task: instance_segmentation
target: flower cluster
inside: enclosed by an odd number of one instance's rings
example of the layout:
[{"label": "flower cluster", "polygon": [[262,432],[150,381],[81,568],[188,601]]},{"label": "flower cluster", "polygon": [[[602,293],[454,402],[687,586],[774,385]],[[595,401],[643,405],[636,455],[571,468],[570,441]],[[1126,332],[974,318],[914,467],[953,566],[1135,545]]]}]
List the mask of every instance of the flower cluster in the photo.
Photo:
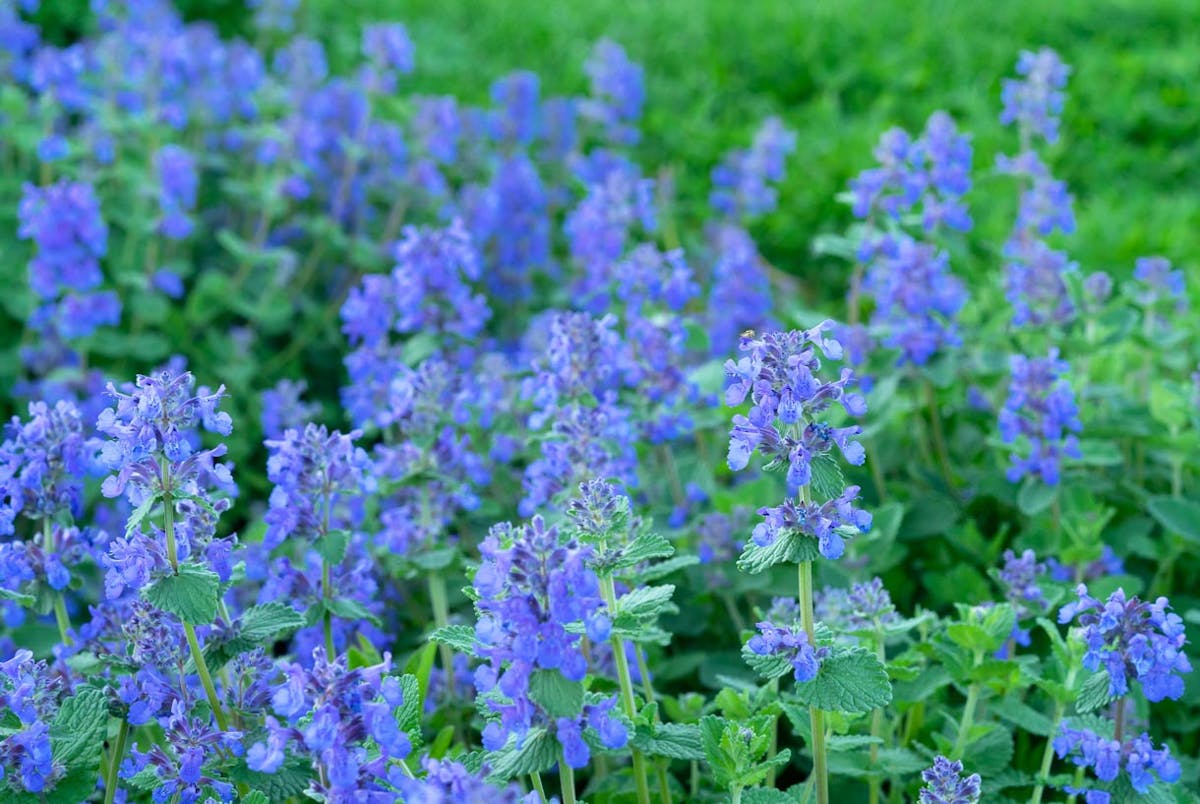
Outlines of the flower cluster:
[{"label": "flower cluster", "polygon": [[560,717],[551,719],[530,697],[530,683],[535,672],[552,671],[571,681],[582,681],[589,665],[576,626],[581,624],[588,639],[598,643],[608,639],[612,624],[600,595],[599,579],[586,564],[592,550],[573,541],[562,540],[556,527],[548,527],[541,517],[534,517],[528,526],[496,525],[480,546],[483,561],[473,580],[479,614],[475,630],[478,655],[486,661],[476,671],[475,684],[498,719],[490,721],[482,734],[485,747],[495,751],[514,737],[518,745],[533,725],[552,726],[570,764],[578,768],[587,762],[589,753],[581,731],[585,726],[594,729],[607,747],[620,747],[627,740],[624,727],[609,715],[615,700],[589,706],[576,718]]},{"label": "flower cluster", "polygon": [[85,436],[81,414],[75,405],[67,401],[60,401],[52,406],[44,402],[33,402],[28,406],[29,417],[25,422],[15,416],[5,429],[6,438],[0,445],[0,535],[12,534],[14,519],[19,514],[35,520],[55,519],[63,515],[78,517],[81,512],[84,480],[92,464],[97,447],[95,440]]},{"label": "flower cluster", "polygon": [[393,675],[389,656],[380,664],[349,669],[344,656],[330,660],[321,648],[315,649],[310,669],[291,662],[281,666],[283,680],[272,693],[266,740],[252,745],[245,754],[250,769],[275,774],[289,758],[301,757],[311,762],[319,777],[312,789],[334,801],[353,800],[349,795],[385,791],[395,775],[395,764],[406,758],[412,749],[411,739],[399,726],[396,711],[405,704],[405,693],[399,679]]},{"label": "flower cluster", "polygon": [[1058,358],[1057,349],[1051,349],[1046,358],[1028,358],[1022,355],[1013,355],[1010,360],[1011,376],[1008,395],[999,416],[1000,435],[1005,444],[1025,443],[1020,453],[1013,451],[1007,475],[1010,482],[1017,482],[1027,475],[1040,477],[1047,485],[1056,485],[1060,478],[1063,457],[1081,458],[1077,435],[1082,428],[1073,390],[1064,375],[1069,369],[1068,363]]},{"label": "flower cluster", "polygon": [[981,796],[981,778],[979,774],[973,774],[963,777],[963,765],[961,761],[952,761],[939,755],[932,766],[922,772],[921,777],[925,784],[918,796],[919,804],[978,804]]},{"label": "flower cluster", "polygon": [[797,622],[787,626],[781,626],[767,619],[757,624],[758,633],[748,641],[747,646],[752,653],[761,656],[779,656],[787,659],[793,670],[794,677],[797,682],[808,682],[816,678],[822,661],[829,653],[829,647],[813,647],[806,633]]},{"label": "flower cluster", "polygon": [[828,587],[817,594],[814,603],[817,618],[828,626],[851,631],[875,631],[899,622],[900,617],[881,578],[875,576],[870,581],[852,584],[849,589]]},{"label": "flower cluster", "polygon": [[1003,555],[1004,563],[996,575],[1004,591],[1006,600],[1013,606],[1017,621],[1014,625],[1013,639],[1019,644],[1027,647],[1030,643],[1030,635],[1028,630],[1020,627],[1020,621],[1043,614],[1050,605],[1039,582],[1041,577],[1046,575],[1048,571],[1047,563],[1038,561],[1034,551],[1027,549],[1018,556],[1013,550],[1006,550]]},{"label": "flower cluster", "polygon": [[345,524],[345,515],[339,511],[371,491],[372,467],[366,452],[353,444],[359,433],[329,432],[324,426],[308,424],[303,431],[287,430],[281,439],[265,442],[270,454],[267,465],[268,477],[275,486],[270,496],[269,509],[264,518],[268,527],[262,544],[273,549],[291,536],[312,541]]},{"label": "flower cluster", "polygon": [[18,650],[7,661],[0,661],[0,706],[6,714],[10,713],[20,725],[16,728],[6,728],[0,740],[0,782],[7,780],[19,790],[38,794],[52,789],[63,773],[62,764],[55,761],[52,750],[49,724],[58,708],[58,696],[61,690],[61,680],[50,673],[45,662],[36,662],[29,650]]},{"label": "flower cluster", "polygon": [[[725,400],[728,405],[740,405],[749,395],[752,405],[748,415],[735,414],[729,442],[728,465],[734,472],[746,467],[753,452],[758,451],[777,465],[785,464],[789,495],[795,495],[812,482],[812,464],[823,459],[836,446],[851,464],[862,465],[866,453],[856,438],[862,431],[858,425],[836,428],[817,417],[838,402],[850,416],[864,416],[867,406],[862,396],[850,390],[855,382],[853,371],[843,367],[837,380],[822,381],[819,377],[821,362],[818,351],[830,360],[842,357],[841,344],[824,334],[833,324],[827,321],[810,330],[767,334],[758,339],[751,334],[742,335],[741,350],[746,356],[725,362]],[[870,529],[871,515],[853,507],[860,488],[851,485],[828,501],[810,501],[806,495],[797,501],[789,499],[781,506],[759,510],[765,520],[754,529],[754,541],[761,546],[770,545],[782,532],[797,531],[818,540],[822,555],[838,559],[844,550],[844,536]]]},{"label": "flower cluster", "polygon": [[1049,143],[1057,142],[1059,131],[1059,117],[1063,111],[1064,95],[1062,91],[1066,84],[1070,69],[1053,50],[1043,48],[1036,52],[1024,51],[1020,54],[1015,70],[1022,79],[1005,79],[1002,85],[1002,99],[1004,106],[1001,116],[1001,122],[1008,125],[1015,123],[1020,127],[1026,140],[1038,135]]},{"label": "flower cluster", "polygon": [[409,804],[448,804],[453,801],[462,804],[519,804],[524,801],[530,804],[536,799],[536,792],[530,793],[528,799],[522,792],[519,785],[514,782],[503,788],[486,781],[487,767],[476,773],[470,773],[462,763],[450,760],[440,760],[427,757],[421,762],[426,775],[418,779],[402,777],[397,780],[397,788],[403,800]]},{"label": "flower cluster", "polygon": [[[1131,785],[1140,795],[1146,793],[1156,780],[1172,784],[1180,779],[1181,767],[1166,747],[1156,749],[1149,735],[1145,733],[1130,739],[1122,740],[1103,736],[1088,728],[1075,728],[1065,723],[1060,728],[1053,741],[1054,750],[1060,759],[1069,758],[1078,767],[1092,769],[1097,779],[1103,782],[1114,782],[1123,769],[1127,774]],[[1112,798],[1106,791],[1069,789],[1070,793],[1084,793],[1088,804],[1107,804]]]},{"label": "flower cluster", "polygon": [[1092,671],[1107,670],[1109,677],[1109,694],[1115,697],[1129,693],[1129,681],[1134,678],[1139,682],[1148,701],[1155,702],[1167,699],[1178,699],[1183,693],[1183,674],[1191,671],[1191,665],[1183,651],[1186,640],[1182,618],[1169,610],[1168,599],[1161,597],[1151,604],[1134,597],[1127,597],[1122,589],[1115,590],[1104,603],[1088,595],[1086,585],[1080,584],[1077,589],[1079,600],[1063,606],[1059,613],[1059,623],[1069,623],[1076,620],[1083,629],[1083,639],[1087,649],[1083,662],[1085,667]]},{"label": "flower cluster", "polygon": [[748,150],[736,150],[728,154],[712,172],[713,189],[710,195],[710,205],[719,213],[732,219],[740,219],[757,217],[774,210],[777,204],[777,192],[774,186],[784,178],[787,157],[796,149],[796,135],[777,118],[770,118],[763,122]]}]

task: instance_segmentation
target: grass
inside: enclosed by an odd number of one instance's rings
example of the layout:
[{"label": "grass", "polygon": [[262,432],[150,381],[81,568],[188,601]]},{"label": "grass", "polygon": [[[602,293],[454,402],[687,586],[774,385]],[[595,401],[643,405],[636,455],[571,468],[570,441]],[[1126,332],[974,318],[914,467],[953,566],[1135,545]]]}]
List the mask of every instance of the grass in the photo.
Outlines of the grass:
[{"label": "grass", "polygon": [[[1200,231],[1200,105],[1189,104],[1191,83],[1200,75],[1200,52],[1191,36],[1194,9],[1188,0],[1072,0],[1049,5],[1033,0],[999,3],[780,0],[638,0],[546,3],[542,0],[310,0],[307,23],[330,43],[335,62],[348,62],[357,47],[358,26],[371,19],[406,22],[418,47],[417,92],[456,94],[469,102],[485,102],[490,81],[515,68],[538,72],[545,94],[577,92],[586,86],[582,65],[592,43],[601,36],[613,37],[647,68],[648,108],[643,147],[644,164],[669,167],[677,179],[684,215],[699,214],[709,170],[727,149],[744,145],[763,116],[779,114],[800,136],[779,212],[759,225],[764,251],[774,263],[811,280],[810,291],[842,281],[843,268],[812,256],[811,243],[819,233],[841,231],[848,222],[847,212],[834,198],[856,172],[871,163],[870,150],[881,132],[894,124],[916,129],[933,110],[947,109],[974,135],[981,174],[993,163],[996,152],[1015,147],[1013,133],[998,126],[1000,80],[1011,73],[1019,49],[1049,45],[1074,67],[1062,143],[1048,154],[1050,163],[1076,194],[1079,228],[1067,246],[1084,271],[1107,269],[1124,276],[1137,255],[1160,252],[1193,269]],[[1002,239],[1011,209],[1001,208],[981,221],[984,235]],[[1000,271],[996,259],[988,255],[967,270]]]}]

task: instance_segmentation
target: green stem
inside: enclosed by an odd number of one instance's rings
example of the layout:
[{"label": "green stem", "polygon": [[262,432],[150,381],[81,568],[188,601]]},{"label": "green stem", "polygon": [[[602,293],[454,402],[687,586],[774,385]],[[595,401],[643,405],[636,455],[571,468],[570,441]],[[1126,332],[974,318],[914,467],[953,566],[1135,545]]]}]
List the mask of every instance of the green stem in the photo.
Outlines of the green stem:
[{"label": "green stem", "polygon": [[[60,590],[56,592],[53,604],[53,609],[62,643],[66,646],[70,646],[74,643],[69,634],[70,621],[65,604],[65,593]],[[43,549],[48,553],[53,553],[57,551],[54,541],[54,532],[51,520],[47,517],[42,519]]]},{"label": "green stem", "polygon": [[[828,778],[825,735],[824,713],[815,706],[810,706],[810,720],[812,735],[813,775],[817,804],[829,804]],[[798,576],[802,626],[808,636],[809,643],[815,646],[815,634],[812,561],[800,562]],[[802,500],[807,497],[807,488],[801,490]]]},{"label": "green stem", "polygon": [[538,773],[532,773],[529,775],[532,786],[538,794],[541,803],[546,804],[547,799],[543,783]]},{"label": "green stem", "polygon": [[126,745],[129,733],[129,725],[126,719],[122,718],[120,724],[109,767],[105,776],[105,791],[104,804],[113,804],[119,781],[119,771],[126,749]]},{"label": "green stem", "polygon": [[[1052,727],[1046,741],[1038,777],[1038,781],[1030,800],[1030,804],[1041,804],[1045,786],[1052,765],[1054,754],[1053,743],[1064,715],[1066,707],[1065,703],[1060,702],[1056,705]],[[1073,667],[1068,674],[1065,687],[1069,690],[1073,689],[1074,681],[1078,671]]]},{"label": "green stem", "polygon": [[[656,697],[648,665],[643,651],[640,646],[635,646],[634,655],[642,682],[643,693],[648,703],[652,704],[656,701]],[[671,793],[667,768],[668,760],[661,758],[657,758],[654,764],[660,793],[660,801],[664,804],[672,804],[673,798]],[[655,722],[660,722],[656,713]]]},{"label": "green stem", "polygon": [[[322,557],[322,598],[324,603],[323,610],[323,626],[325,647],[327,660],[332,662],[336,656],[332,625],[333,615],[330,606],[333,600],[332,587],[332,568],[329,559]],[[330,508],[332,504],[332,494],[326,491],[321,536],[324,539],[329,533],[330,515]],[[326,485],[328,489],[328,481]]]},{"label": "green stem", "polygon": [[743,789],[741,785],[736,785],[731,788],[731,804],[740,804],[742,795],[742,791]]},{"label": "green stem", "polygon": [[[428,576],[428,585],[434,622],[437,628],[443,628],[449,626],[449,613],[446,582],[444,576],[439,573],[433,573]],[[443,691],[447,698],[451,697],[453,693],[453,653],[449,645],[444,643],[438,643],[441,662],[446,676],[446,683]]]},{"label": "green stem", "polygon": [[575,784],[574,771],[566,761],[564,755],[560,753],[560,757],[558,763],[559,769],[561,793],[563,798],[563,804],[575,804],[576,800],[575,795]]},{"label": "green stem", "polygon": [[[185,621],[183,627],[191,655],[215,719],[221,731],[228,731],[228,722],[217,695],[213,681],[193,625]],[[164,529],[168,558],[171,563],[173,572],[178,573],[177,549],[174,528],[174,508],[169,469],[163,459],[160,463],[163,493]]]},{"label": "green stem", "polygon": [[[636,722],[637,712],[632,682],[623,640],[614,634],[610,641],[612,646],[614,662],[616,666],[623,710],[631,722]],[[649,804],[650,799],[644,754],[639,749],[631,747],[632,762],[639,804]],[[614,580],[610,574],[601,579],[602,591],[610,615],[616,612],[616,597]]]},{"label": "green stem", "polygon": [[[974,725],[976,710],[977,710],[982,688],[980,682],[972,682],[968,689],[967,699],[959,725],[956,740],[951,759],[958,760],[962,758],[969,741],[969,734]],[[982,661],[982,653],[977,651],[974,660],[974,666],[978,667]]]},{"label": "green stem", "polygon": [[936,390],[931,382],[926,379],[925,384],[926,397],[931,423],[931,431],[938,462],[948,488],[953,491],[954,487],[952,472],[938,404]]},{"label": "green stem", "polygon": [[[869,778],[869,804],[879,804],[882,782],[882,777],[873,773]],[[881,736],[884,710],[881,706],[873,711],[870,734],[873,739]],[[882,665],[886,666],[886,650],[884,634],[882,628],[877,627],[875,632],[877,657]],[[870,748],[869,756],[871,769],[875,769],[878,759],[878,744],[873,742]]]}]

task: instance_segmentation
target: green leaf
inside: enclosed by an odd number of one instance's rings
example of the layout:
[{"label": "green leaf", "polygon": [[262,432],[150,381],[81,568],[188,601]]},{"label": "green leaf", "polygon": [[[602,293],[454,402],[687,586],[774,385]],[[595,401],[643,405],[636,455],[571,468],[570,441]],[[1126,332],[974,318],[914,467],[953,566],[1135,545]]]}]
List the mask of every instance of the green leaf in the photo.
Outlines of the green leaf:
[{"label": "green leaf", "polygon": [[422,735],[421,724],[423,709],[423,699],[419,680],[415,675],[405,674],[399,678],[403,696],[401,705],[395,709],[394,714],[398,727],[408,735],[415,750],[422,743]]},{"label": "green leaf", "polygon": [[158,494],[153,494],[136,507],[130,515],[127,521],[125,534],[127,538],[131,537],[134,533],[140,530],[141,523],[149,514],[157,502],[159,498]]},{"label": "green leaf", "polygon": [[864,713],[887,705],[892,699],[891,685],[885,668],[873,652],[857,647],[848,648],[835,647],[832,654],[823,660],[817,675],[812,681],[796,684],[797,697],[805,704],[826,711],[838,711],[848,713]]},{"label": "green leaf", "polygon": [[515,737],[502,749],[491,754],[490,763],[493,778],[503,781],[530,774],[546,771],[557,762],[559,750],[557,741],[542,728],[534,728],[527,733],[523,742],[517,748]]},{"label": "green leaf", "polygon": [[230,770],[230,777],[233,782],[245,784],[248,788],[263,792],[269,801],[276,802],[285,801],[301,794],[308,787],[313,775],[311,762],[298,758],[288,758],[278,770],[273,773],[266,773],[249,770],[244,764],[244,760]]},{"label": "green leaf", "polygon": [[1049,485],[1031,477],[1024,481],[1017,495],[1017,502],[1019,510],[1027,516],[1033,517],[1046,510],[1052,505],[1058,494],[1058,487]]},{"label": "green leaf", "polygon": [[435,630],[428,638],[434,642],[448,645],[455,651],[470,656],[475,656],[476,638],[474,628],[464,625],[449,625]]},{"label": "green leaf", "polygon": [[344,530],[332,530],[314,542],[313,548],[328,565],[338,565],[344,560],[349,542],[349,532]]},{"label": "green leaf", "polygon": [[884,742],[882,738],[868,735],[848,734],[846,735],[832,735],[827,738],[826,744],[829,751],[834,752],[841,752],[854,750],[873,745],[882,745]]},{"label": "green leaf", "polygon": [[145,588],[142,593],[148,602],[160,609],[177,615],[186,623],[194,625],[209,624],[214,620],[217,608],[220,584],[218,575],[205,567],[192,563],[179,564],[178,573],[164,576]]},{"label": "green leaf", "polygon": [[304,615],[284,603],[272,602],[248,608],[240,618],[240,637],[255,643],[275,642],[304,627],[306,623]]},{"label": "green leaf", "polygon": [[1016,726],[1022,730],[1041,737],[1050,737],[1055,726],[1050,717],[1042,713],[1015,697],[1007,697],[994,704],[994,710],[1000,717]]},{"label": "green leaf", "polygon": [[253,790],[241,797],[240,800],[241,804],[270,804],[269,800],[264,793],[258,790]]},{"label": "green leaf", "polygon": [[104,693],[97,689],[83,688],[75,695],[65,700],[50,726],[50,734],[54,759],[70,769],[75,766],[94,768],[98,762],[106,735],[109,714],[107,701]]},{"label": "green leaf", "polygon": [[332,614],[340,618],[352,621],[365,620],[378,627],[382,624],[381,620],[360,602],[350,598],[338,597],[323,603]]},{"label": "green leaf", "polygon": [[701,741],[700,727],[695,724],[671,724],[638,725],[632,740],[633,745],[642,750],[645,754],[687,760],[700,760],[705,756]]},{"label": "green leaf", "polygon": [[797,563],[819,559],[818,541],[807,535],[796,532],[788,532],[778,536],[774,542],[763,548],[751,541],[747,542],[737,562],[737,566],[741,571],[751,574],[758,574],[780,563]]},{"label": "green leaf", "polygon": [[675,589],[674,585],[667,584],[659,586],[646,586],[635,588],[618,599],[616,603],[618,617],[623,616],[633,617],[639,620],[649,620],[673,609],[671,599]]},{"label": "green leaf", "polygon": [[620,573],[621,577],[633,577],[640,583],[649,583],[660,579],[680,570],[700,563],[698,556],[693,554],[678,555],[637,569],[635,573]]},{"label": "green leaf", "polygon": [[444,547],[422,551],[411,558],[412,563],[419,568],[431,572],[436,572],[451,566],[459,553],[455,547]]},{"label": "green leaf", "polygon": [[1148,508],[1150,515],[1169,532],[1175,533],[1194,543],[1200,544],[1200,503],[1190,500],[1165,496],[1156,496],[1149,499]]},{"label": "green leaf", "polygon": [[761,655],[751,650],[748,645],[743,645],[741,653],[744,661],[757,673],[766,680],[778,679],[795,671],[789,659],[784,655],[776,653]]},{"label": "green leaf", "polygon": [[531,676],[529,683],[529,697],[552,717],[557,718],[563,717],[574,718],[583,710],[584,690],[581,682],[568,680],[558,670],[550,669],[536,670]]},{"label": "green leaf", "polygon": [[667,558],[674,554],[675,549],[666,538],[657,533],[644,532],[635,537],[631,543],[621,550],[613,565],[617,569],[630,567],[657,558]]},{"label": "green leaf", "polygon": [[801,799],[787,792],[772,788],[765,788],[757,787],[744,790],[741,796],[741,804],[797,804]]},{"label": "green leaf", "polygon": [[835,457],[829,453],[823,453],[812,459],[810,463],[811,476],[810,487],[813,493],[813,498],[818,504],[839,497],[846,487],[845,479],[840,465]]},{"label": "green leaf", "polygon": [[32,607],[36,602],[35,596],[6,589],[0,587],[0,599],[13,601],[24,607]]},{"label": "green leaf", "polygon": [[1114,698],[1110,694],[1110,677],[1106,668],[1089,676],[1082,684],[1076,703],[1076,711],[1082,714],[1093,712],[1109,704]]}]

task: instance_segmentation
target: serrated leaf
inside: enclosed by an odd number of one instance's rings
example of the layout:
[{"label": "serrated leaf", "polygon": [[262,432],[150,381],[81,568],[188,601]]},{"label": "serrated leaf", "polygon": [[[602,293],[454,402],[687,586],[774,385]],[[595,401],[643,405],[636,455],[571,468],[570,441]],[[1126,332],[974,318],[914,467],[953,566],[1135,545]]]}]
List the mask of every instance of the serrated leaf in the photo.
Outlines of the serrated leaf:
[{"label": "serrated leaf", "polygon": [[85,688],[64,701],[50,726],[53,759],[67,767],[96,767],[107,732],[108,706],[104,693],[97,689]]},{"label": "serrated leaf", "polygon": [[667,558],[674,554],[675,549],[669,540],[657,533],[649,532],[643,532],[634,538],[632,542],[621,550],[619,555],[613,563],[615,569],[633,567],[643,562],[658,558]]},{"label": "serrated leaf", "polygon": [[301,794],[308,787],[313,775],[311,762],[297,758],[288,758],[278,770],[273,773],[266,773],[253,771],[240,764],[231,769],[230,776],[232,781],[244,784],[249,788],[263,792],[269,801],[274,802],[285,801]]},{"label": "serrated leaf", "polygon": [[489,760],[492,778],[503,781],[548,770],[557,762],[559,750],[557,741],[544,728],[534,728],[527,733],[523,742],[517,747],[515,737],[502,749],[491,753]]},{"label": "serrated leaf", "polygon": [[662,724],[639,725],[631,741],[638,748],[645,754],[687,760],[700,760],[705,756],[701,741],[700,727],[695,724],[673,724]]},{"label": "serrated leaf", "polygon": [[623,615],[634,617],[640,620],[651,619],[668,610],[671,606],[671,599],[675,589],[674,585],[667,585],[658,586],[645,586],[634,589],[624,595],[617,600],[616,605],[618,616]]},{"label": "serrated leaf", "polygon": [[243,639],[256,643],[275,642],[305,626],[306,620],[304,615],[287,605],[279,602],[272,602],[248,608],[240,617],[240,635]]},{"label": "serrated leaf", "polygon": [[1035,516],[1051,507],[1058,494],[1058,485],[1050,486],[1036,478],[1030,477],[1025,480],[1020,489],[1017,496],[1018,509],[1027,516]]},{"label": "serrated leaf", "polygon": [[827,738],[826,743],[827,749],[832,752],[841,752],[850,751],[874,745],[881,745],[885,742],[879,737],[873,737],[868,735],[847,734],[849,735],[832,735]]},{"label": "serrated leaf", "polygon": [[132,511],[127,521],[125,534],[126,538],[132,537],[134,533],[140,530],[140,526],[142,522],[149,514],[157,502],[159,498],[158,494],[152,494]]},{"label": "serrated leaf", "polygon": [[394,714],[397,726],[408,735],[413,746],[414,750],[421,745],[421,724],[423,704],[419,680],[413,674],[405,674],[399,678],[403,696],[401,705],[395,709]]},{"label": "serrated leaf", "polygon": [[253,790],[240,798],[239,801],[243,804],[270,804],[269,800],[264,793],[258,790]]},{"label": "serrated leaf", "polygon": [[772,788],[755,787],[742,791],[741,798],[742,804],[796,804],[801,800],[785,791]]},{"label": "serrated leaf", "polygon": [[835,457],[829,453],[823,453],[813,458],[810,463],[812,498],[819,504],[838,497],[842,494],[846,486],[845,478],[840,465]]},{"label": "serrated leaf", "polygon": [[787,532],[779,535],[774,542],[764,548],[749,540],[737,562],[738,569],[750,574],[758,574],[780,563],[797,563],[816,560],[820,557],[817,540],[807,535],[794,532]]},{"label": "serrated leaf", "polygon": [[1107,669],[1103,669],[1087,677],[1082,685],[1075,705],[1076,711],[1082,714],[1090,713],[1108,705],[1114,699],[1110,692],[1111,680]]},{"label": "serrated leaf", "polygon": [[322,558],[326,562],[331,565],[338,565],[344,560],[349,542],[349,532],[344,530],[331,530],[313,543],[313,548]]},{"label": "serrated leaf", "polygon": [[554,718],[574,718],[582,711],[584,695],[582,682],[568,680],[556,669],[540,669],[531,674],[529,682],[529,698]]},{"label": "serrated leaf", "polygon": [[849,648],[839,647],[822,661],[817,676],[811,681],[797,684],[795,688],[797,697],[803,704],[827,711],[838,711],[848,713],[864,713],[887,705],[891,700],[892,694],[891,685],[885,668],[874,653],[858,647]]},{"label": "serrated leaf", "polygon": [[212,623],[216,615],[220,584],[219,576],[207,568],[193,563],[180,564],[176,574],[170,574],[158,579],[144,589],[142,593],[146,600],[158,608],[176,615],[187,624],[199,625]]},{"label": "serrated leaf", "polygon": [[787,656],[777,653],[763,655],[755,653],[748,645],[743,645],[741,653],[744,661],[749,666],[764,679],[769,680],[777,679],[789,674],[794,674],[794,669]]},{"label": "serrated leaf", "polygon": [[[634,577],[641,583],[648,583],[668,576],[680,570],[701,563],[697,555],[685,554],[672,557],[637,569]],[[621,577],[631,577],[626,573],[621,573]]]},{"label": "serrated leaf", "polygon": [[435,630],[430,636],[430,640],[436,643],[449,645],[455,651],[470,656],[474,656],[476,643],[475,630],[471,626],[461,625],[449,625]]},{"label": "serrated leaf", "polygon": [[1015,697],[1007,697],[993,704],[994,710],[1001,718],[1009,722],[1026,732],[1043,737],[1050,737],[1053,730],[1054,725],[1050,717],[1042,713]]},{"label": "serrated leaf", "polygon": [[1166,496],[1151,497],[1148,503],[1148,510],[1152,517],[1162,525],[1167,531],[1181,536],[1190,542],[1200,544],[1200,503],[1185,499]]},{"label": "serrated leaf", "polygon": [[445,547],[422,551],[410,559],[414,565],[429,572],[437,572],[451,566],[459,553],[455,547]]},{"label": "serrated leaf", "polygon": [[1006,770],[1010,768],[1014,751],[1013,737],[1012,732],[1001,726],[993,726],[984,734],[970,743],[963,758],[964,767],[986,778]]}]

